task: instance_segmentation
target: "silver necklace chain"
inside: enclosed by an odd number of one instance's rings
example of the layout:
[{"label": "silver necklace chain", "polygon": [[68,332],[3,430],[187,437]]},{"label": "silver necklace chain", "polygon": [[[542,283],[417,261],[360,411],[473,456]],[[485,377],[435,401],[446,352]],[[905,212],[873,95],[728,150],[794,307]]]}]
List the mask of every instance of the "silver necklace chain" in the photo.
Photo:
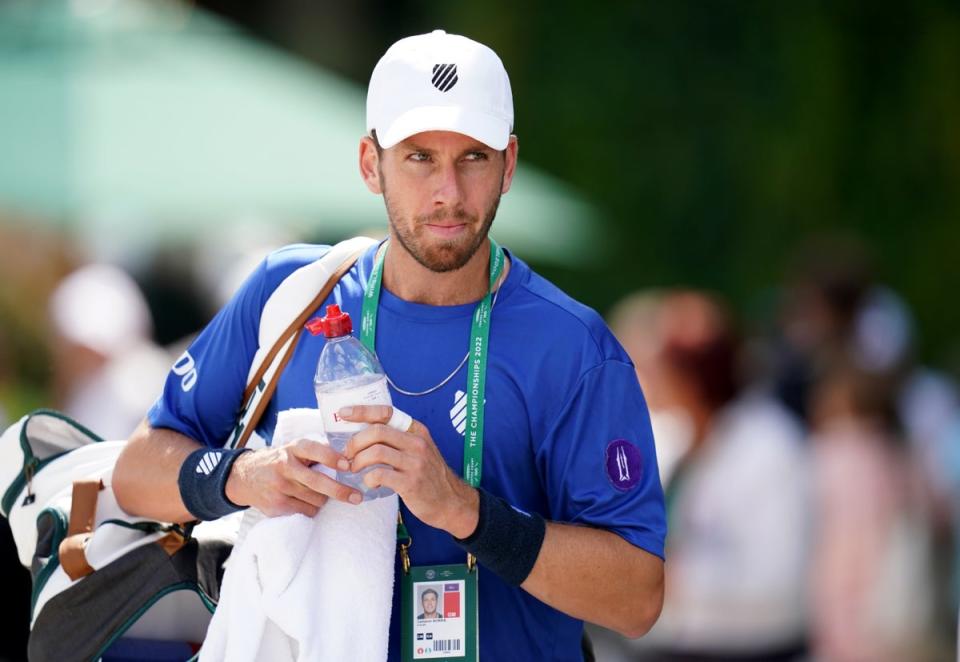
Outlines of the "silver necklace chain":
[{"label": "silver necklace chain", "polygon": [[[388,375],[386,377],[388,384],[393,387],[396,391],[406,396],[417,397],[430,394],[438,390],[447,384],[463,367],[467,361],[470,355],[469,349],[459,364],[451,373],[435,386],[419,392],[405,390],[397,385]],[[506,275],[505,273],[500,278],[491,303],[491,315],[496,304],[499,293]]]}]

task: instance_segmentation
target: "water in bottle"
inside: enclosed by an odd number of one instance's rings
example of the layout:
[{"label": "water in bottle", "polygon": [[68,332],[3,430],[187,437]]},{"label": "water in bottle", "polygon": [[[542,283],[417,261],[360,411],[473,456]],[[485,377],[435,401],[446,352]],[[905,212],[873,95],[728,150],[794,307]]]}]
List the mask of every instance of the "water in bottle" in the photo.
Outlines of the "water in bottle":
[{"label": "water in bottle", "polygon": [[[340,418],[337,412],[343,407],[361,405],[392,405],[385,374],[378,360],[352,333],[352,323],[349,315],[334,304],[327,307],[326,315],[311,325],[311,332],[324,332],[326,343],[320,355],[314,380],[314,386],[318,404],[322,414],[325,433],[331,446],[341,454],[352,436],[367,426],[366,423],[349,422]],[[371,466],[358,473],[337,472],[337,480],[362,492],[366,501],[390,495],[394,492],[386,487],[368,488],[363,481],[363,476],[375,467]]]}]

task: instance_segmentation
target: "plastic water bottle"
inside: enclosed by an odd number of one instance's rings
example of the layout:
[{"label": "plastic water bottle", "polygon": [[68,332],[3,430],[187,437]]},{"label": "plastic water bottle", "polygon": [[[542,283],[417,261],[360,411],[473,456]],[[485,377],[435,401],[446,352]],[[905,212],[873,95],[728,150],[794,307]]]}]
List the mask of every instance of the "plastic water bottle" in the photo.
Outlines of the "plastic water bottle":
[{"label": "plastic water bottle", "polygon": [[[378,360],[352,333],[351,317],[334,304],[327,307],[326,316],[312,322],[308,328],[314,333],[322,332],[327,340],[319,358],[314,383],[317,400],[323,419],[324,431],[331,446],[342,454],[351,437],[369,424],[345,421],[339,417],[338,412],[342,407],[362,405],[392,405],[385,374]],[[394,492],[386,487],[368,488],[363,481],[363,476],[378,465],[374,465],[357,473],[337,472],[337,480],[362,492],[366,501],[390,495]]]}]

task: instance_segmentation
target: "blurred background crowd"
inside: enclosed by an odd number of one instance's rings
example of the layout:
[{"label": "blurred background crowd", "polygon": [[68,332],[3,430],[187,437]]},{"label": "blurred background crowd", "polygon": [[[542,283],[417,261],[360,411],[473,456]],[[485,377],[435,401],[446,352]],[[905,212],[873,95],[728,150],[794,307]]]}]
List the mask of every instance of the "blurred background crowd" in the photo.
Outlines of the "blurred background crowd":
[{"label": "blurred background crowd", "polygon": [[[960,241],[960,10],[955,2],[924,0],[913,3],[615,2],[443,3],[424,0],[177,2],[170,0],[3,0],[0,8],[0,425],[39,406],[56,407],[108,438],[126,437],[152,403],[173,360],[267,251],[294,241],[330,243],[351,235],[385,232],[383,204],[365,191],[355,167],[367,76],[384,49],[399,37],[440,28],[485,42],[501,55],[513,82],[521,163],[514,188],[503,201],[492,234],[575,297],[602,312],[633,359],[651,411],[668,513],[666,605],[655,630],[636,642],[590,627],[598,660],[953,660],[960,598],[960,310],[960,269],[951,266]],[[21,660],[29,606],[29,575],[17,567],[4,529],[4,576],[15,594],[0,657]]]}]

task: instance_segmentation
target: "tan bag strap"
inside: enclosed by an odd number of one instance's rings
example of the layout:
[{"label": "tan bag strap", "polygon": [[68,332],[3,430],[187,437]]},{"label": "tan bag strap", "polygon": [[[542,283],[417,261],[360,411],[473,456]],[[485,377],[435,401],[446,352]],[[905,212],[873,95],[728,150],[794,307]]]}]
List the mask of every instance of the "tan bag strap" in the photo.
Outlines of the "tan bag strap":
[{"label": "tan bag strap", "polygon": [[[69,578],[75,581],[94,572],[94,568],[90,566],[85,554],[86,545],[93,534],[99,492],[104,489],[102,480],[75,480],[73,484],[70,519],[66,538],[60,543],[58,550],[59,563]],[[171,531],[155,542],[171,557],[186,544],[186,538],[178,532]]]},{"label": "tan bag strap", "polygon": [[67,536],[59,545],[58,554],[60,564],[71,580],[76,580],[93,572],[93,568],[88,564],[85,554],[85,545],[92,534],[99,492],[105,488],[100,479],[74,480],[72,491],[72,501]]},{"label": "tan bag strap", "polygon": [[365,249],[351,254],[334,272],[320,291],[278,339],[265,358],[257,372],[246,388],[243,397],[243,402],[248,403],[268,370],[277,360],[277,355],[289,341],[289,346],[280,360],[279,367],[263,390],[263,395],[256,404],[254,413],[243,429],[234,448],[244,448],[276,389],[281,375],[292,356],[301,335],[301,331],[306,321],[327,298],[341,279],[363,253]]}]

